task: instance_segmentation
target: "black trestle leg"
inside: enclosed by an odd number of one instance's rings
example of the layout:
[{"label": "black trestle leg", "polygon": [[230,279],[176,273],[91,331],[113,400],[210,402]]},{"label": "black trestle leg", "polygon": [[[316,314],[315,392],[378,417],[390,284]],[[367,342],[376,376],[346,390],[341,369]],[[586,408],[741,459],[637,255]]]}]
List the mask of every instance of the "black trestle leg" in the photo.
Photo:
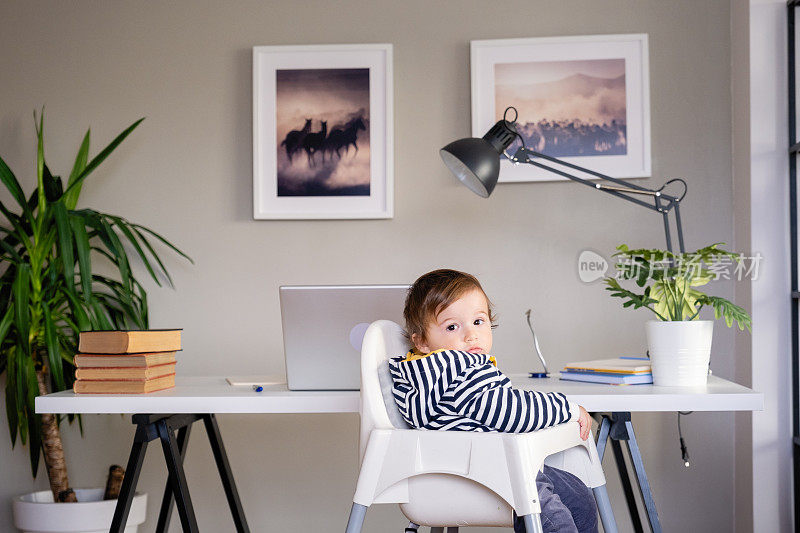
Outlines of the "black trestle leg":
[{"label": "black trestle leg", "polygon": [[199,533],[195,515],[189,493],[184,470],[182,464],[182,459],[178,445],[172,430],[165,419],[160,419],[156,425],[169,472],[169,478],[172,482],[172,487],[184,533]]},{"label": "black trestle leg", "polygon": [[135,494],[135,490],[145,455],[148,442],[143,435],[143,428],[137,428],[133,444],[127,465],[111,525],[110,529],[110,533],[122,533],[126,525],[132,501]]},{"label": "black trestle leg", "polygon": [[237,532],[240,533],[249,533],[249,529],[242,506],[222,440],[215,416],[213,413],[211,414],[205,414],[202,416],[223,486],[233,518]]},{"label": "black trestle leg", "polygon": [[[155,533],[163,533],[167,531],[171,517],[173,505],[173,485],[174,483],[170,475],[167,481],[165,487]],[[188,424],[179,429],[177,439],[178,448],[181,456],[181,460],[185,459],[188,446],[189,437],[191,432],[192,424]]]},{"label": "black trestle leg", "polygon": [[643,533],[643,527],[634,494],[630,478],[624,458],[620,441],[612,438],[611,443],[621,482],[635,533]]},{"label": "black trestle leg", "polygon": [[629,420],[625,422],[628,434],[627,447],[636,476],[640,493],[646,509],[650,526],[653,533],[661,533],[662,531],[652,492],[646,474],[642,458],[635,436],[633,429],[632,422]]}]

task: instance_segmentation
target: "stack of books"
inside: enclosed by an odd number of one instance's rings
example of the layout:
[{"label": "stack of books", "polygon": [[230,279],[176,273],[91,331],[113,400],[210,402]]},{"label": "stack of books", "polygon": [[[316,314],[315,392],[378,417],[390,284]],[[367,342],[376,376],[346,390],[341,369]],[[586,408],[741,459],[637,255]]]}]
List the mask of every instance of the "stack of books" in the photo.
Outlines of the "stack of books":
[{"label": "stack of books", "polygon": [[583,361],[568,364],[560,373],[560,379],[565,380],[589,382],[620,385],[649,384],[653,382],[649,358],[635,357],[622,357],[620,358]]},{"label": "stack of books", "polygon": [[181,329],[169,330],[111,331],[99,331],[83,332],[79,334],[79,353],[75,355],[76,379],[73,388],[75,393],[115,394],[120,393],[146,393],[173,387],[175,382],[176,352],[181,349]]}]

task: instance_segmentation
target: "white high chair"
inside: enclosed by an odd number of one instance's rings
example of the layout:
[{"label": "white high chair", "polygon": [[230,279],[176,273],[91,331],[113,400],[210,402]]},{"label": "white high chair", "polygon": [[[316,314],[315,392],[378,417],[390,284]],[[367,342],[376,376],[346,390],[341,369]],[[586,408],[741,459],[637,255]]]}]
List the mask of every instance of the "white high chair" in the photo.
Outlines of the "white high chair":
[{"label": "white high chair", "polygon": [[593,490],[605,533],[616,533],[616,527],[605,487],[605,480],[593,439],[580,440],[577,421],[529,433],[517,434],[418,430],[409,428],[396,407],[391,391],[392,383],[386,359],[405,353],[410,349],[401,327],[392,321],[378,320],[370,325],[363,339],[361,361],[360,455],[361,467],[346,533],[360,533],[367,507],[375,503],[398,503],[403,514],[411,521],[406,531],[416,531],[420,525],[431,527],[431,533],[458,533],[458,526],[513,527],[513,512],[524,519],[527,533],[541,533],[540,506],[535,479],[546,458],[557,452],[565,451],[547,460],[549,465],[571,472]]}]

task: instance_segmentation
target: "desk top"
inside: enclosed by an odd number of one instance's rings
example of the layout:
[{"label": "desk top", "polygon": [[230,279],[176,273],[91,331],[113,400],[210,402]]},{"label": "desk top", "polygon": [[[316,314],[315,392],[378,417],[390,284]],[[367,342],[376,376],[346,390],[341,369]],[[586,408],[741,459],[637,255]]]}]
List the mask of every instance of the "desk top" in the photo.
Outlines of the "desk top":
[{"label": "desk top", "polygon": [[[175,387],[168,390],[139,395],[86,394],[78,395],[69,390],[35,398],[36,413],[74,413],[93,414],[126,413],[354,413],[359,411],[359,391],[289,391],[284,384],[264,386],[264,392],[254,392],[251,388],[230,386],[223,377],[178,377]],[[549,392],[554,391],[562,392],[591,412],[632,411],[751,411],[763,409],[763,394],[715,376],[710,376],[706,387],[656,387],[652,385],[613,386],[600,384],[563,381],[557,378],[531,379],[523,375],[510,375],[515,387]]]}]

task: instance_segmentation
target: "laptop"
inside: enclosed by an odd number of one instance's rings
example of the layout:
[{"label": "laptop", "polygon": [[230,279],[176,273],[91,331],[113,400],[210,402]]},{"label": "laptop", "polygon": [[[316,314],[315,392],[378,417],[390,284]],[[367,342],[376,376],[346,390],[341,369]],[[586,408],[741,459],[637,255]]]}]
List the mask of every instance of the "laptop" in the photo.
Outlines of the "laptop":
[{"label": "laptop", "polygon": [[381,319],[388,319],[402,325],[404,303],[409,285],[345,285],[341,286],[280,286],[279,292],[288,389],[293,390],[358,390],[360,386],[360,351],[364,333],[371,322]]}]

